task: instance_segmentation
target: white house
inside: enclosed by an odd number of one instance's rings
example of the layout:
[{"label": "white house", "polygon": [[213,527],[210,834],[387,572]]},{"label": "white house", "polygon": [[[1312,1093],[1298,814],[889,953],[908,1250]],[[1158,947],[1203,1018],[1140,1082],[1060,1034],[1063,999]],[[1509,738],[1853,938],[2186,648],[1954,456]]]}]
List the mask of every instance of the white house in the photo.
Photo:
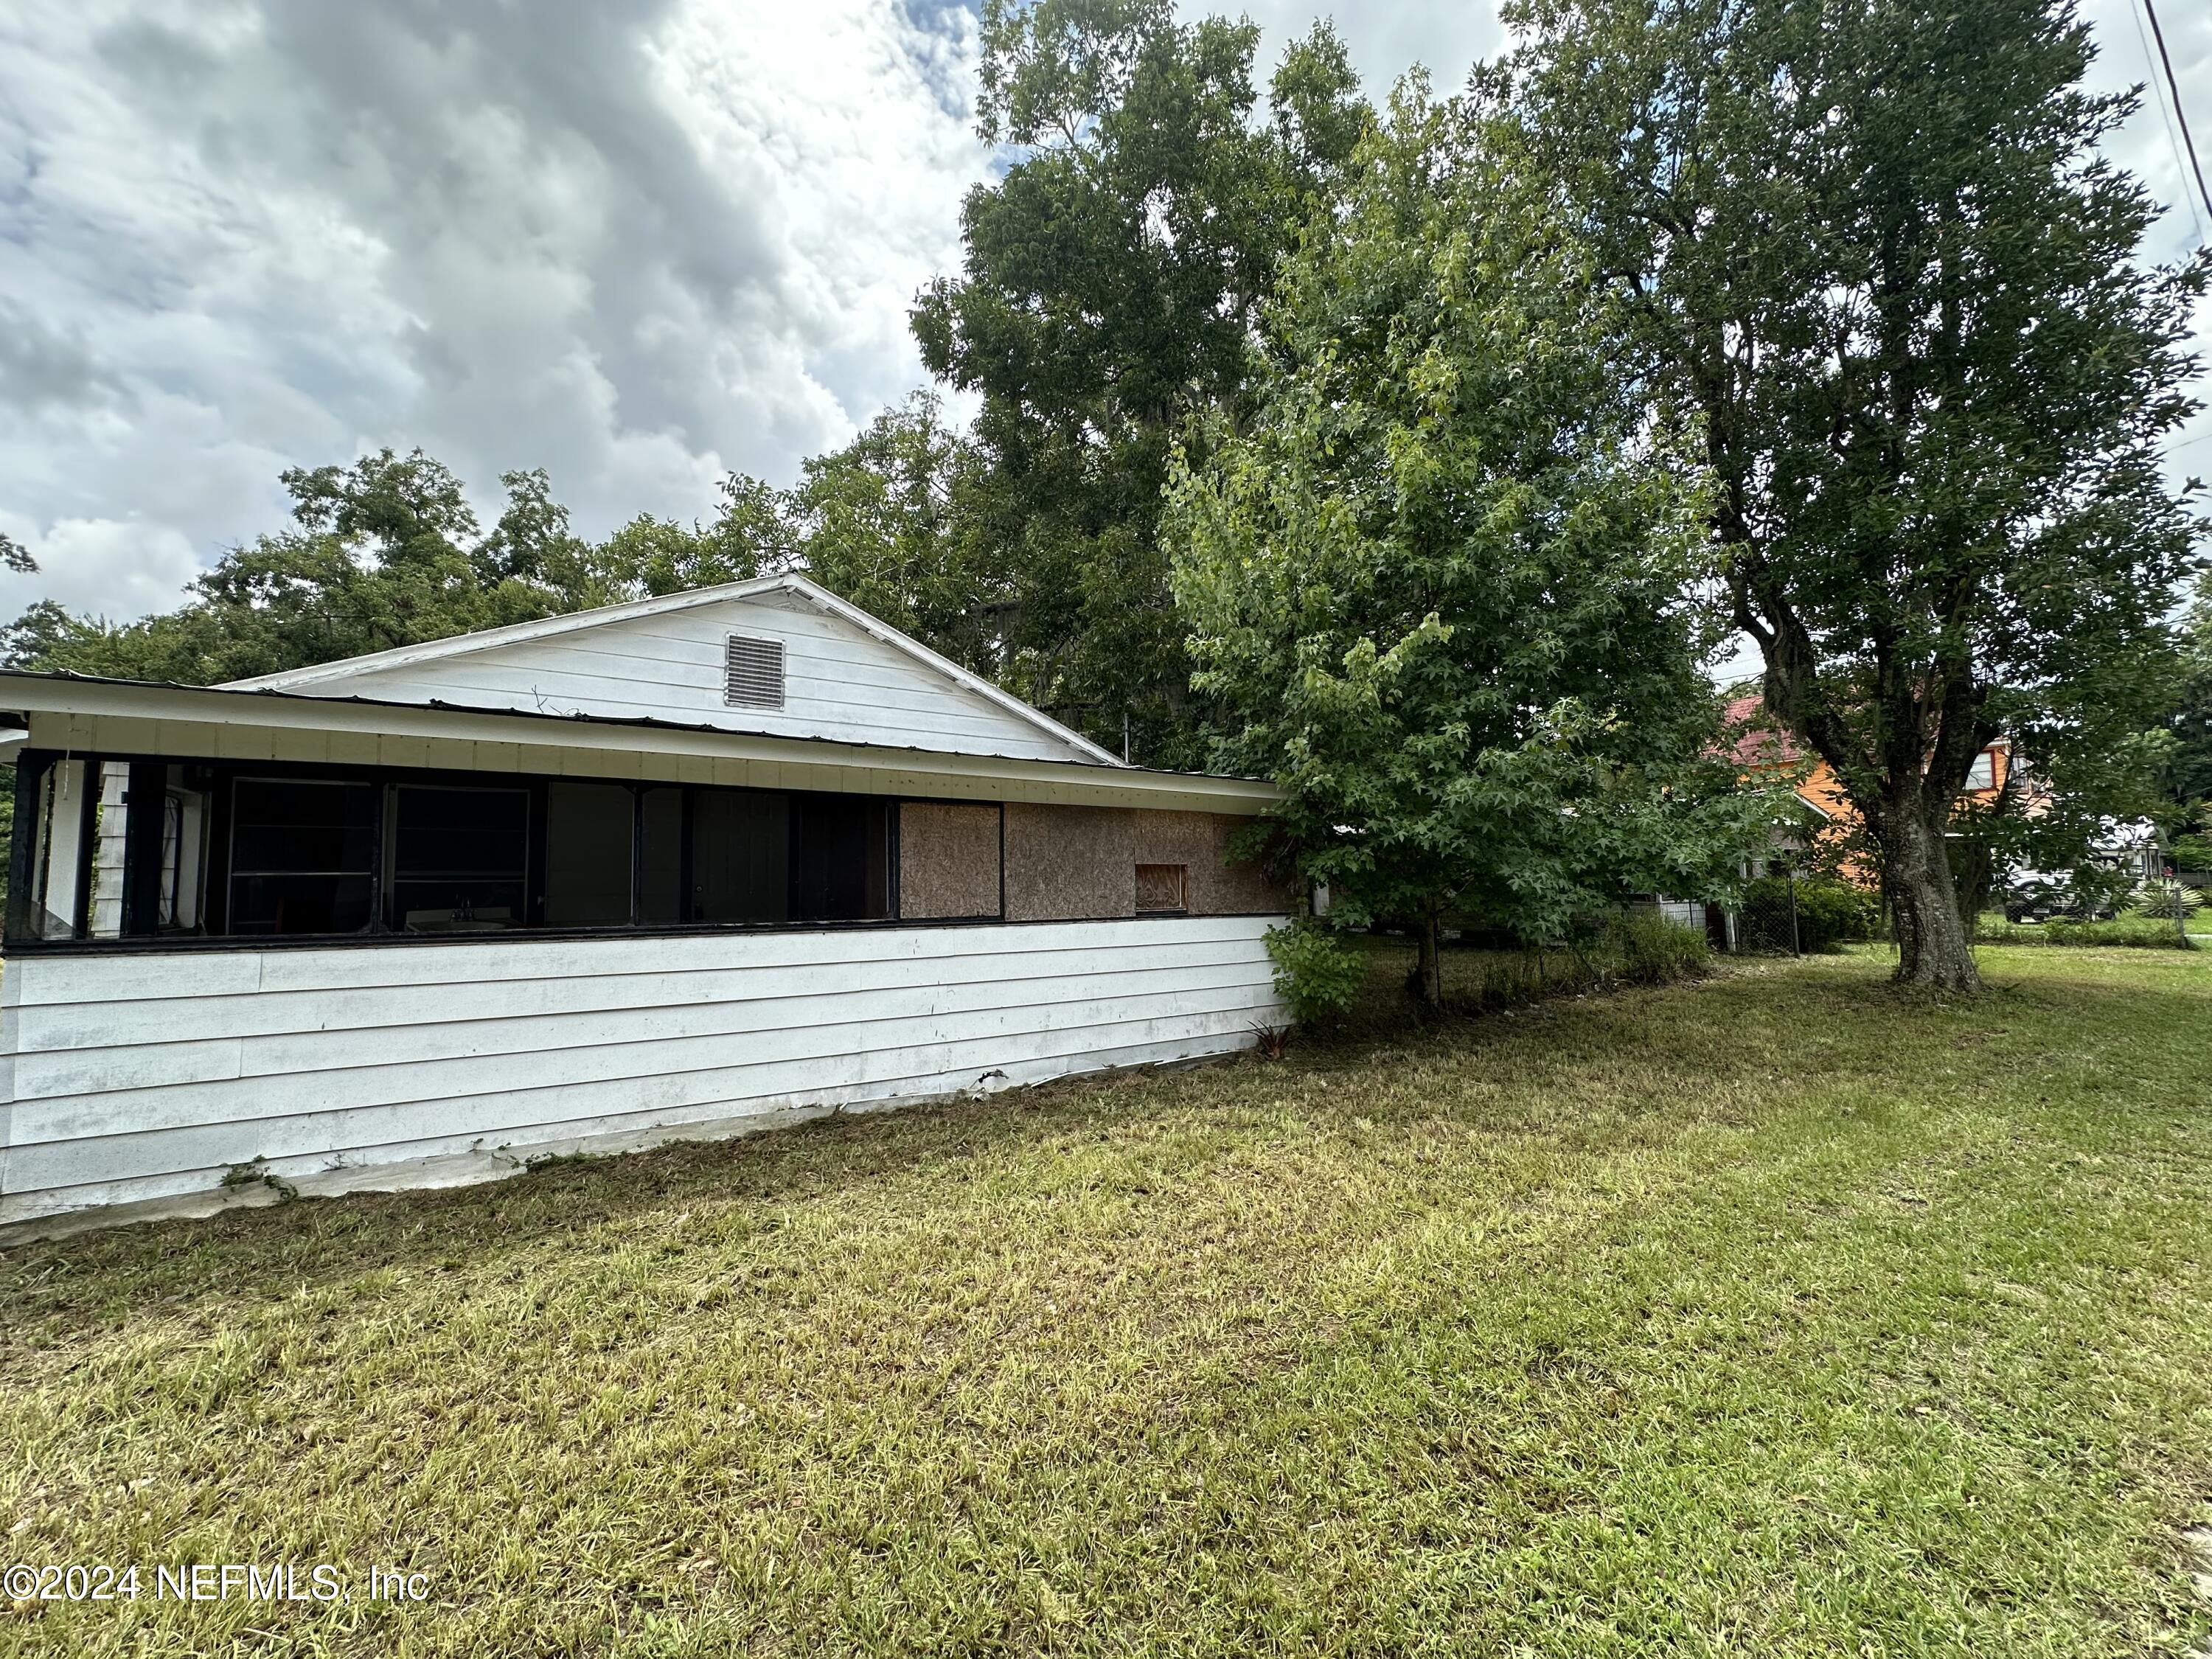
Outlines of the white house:
[{"label": "white house", "polygon": [[488,1179],[540,1156],[731,1133],[842,1106],[872,1105],[1234,1049],[1279,1013],[1262,936],[1289,905],[1260,872],[1226,860],[1230,834],[1275,797],[1263,782],[1139,769],[801,578],[787,575],[617,605],[210,689],[0,672],[0,757],[16,760],[18,791],[0,1004],[0,1230],[17,1235],[70,1221],[203,1207],[265,1176],[305,1194]]}]

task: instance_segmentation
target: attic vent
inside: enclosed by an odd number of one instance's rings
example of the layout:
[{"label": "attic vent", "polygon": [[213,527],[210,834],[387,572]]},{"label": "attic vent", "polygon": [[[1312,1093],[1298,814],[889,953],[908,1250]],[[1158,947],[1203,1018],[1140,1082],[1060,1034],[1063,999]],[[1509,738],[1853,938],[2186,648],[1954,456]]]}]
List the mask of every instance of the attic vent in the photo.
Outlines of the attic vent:
[{"label": "attic vent", "polygon": [[726,641],[726,702],[732,707],[781,709],[785,702],[785,649],[783,641],[732,635]]}]

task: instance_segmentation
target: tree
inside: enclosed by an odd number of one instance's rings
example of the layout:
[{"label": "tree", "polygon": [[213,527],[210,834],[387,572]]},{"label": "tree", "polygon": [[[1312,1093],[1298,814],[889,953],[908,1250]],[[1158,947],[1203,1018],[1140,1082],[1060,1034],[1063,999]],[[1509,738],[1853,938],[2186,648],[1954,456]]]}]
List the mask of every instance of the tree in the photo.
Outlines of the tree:
[{"label": "tree", "polygon": [[1941,8],[1880,0],[1519,0],[1508,12],[1523,42],[1492,90],[1516,130],[1521,174],[1621,301],[1623,370],[1645,385],[1656,417],[1696,429],[1715,483],[1710,516],[1736,623],[1762,647],[1767,706],[1832,767],[1875,850],[1906,981],[1960,990],[1978,984],[1943,847],[1953,807],[1978,750],[2008,732],[2048,782],[2080,769],[2112,733],[2154,725],[2174,661],[2163,612],[2191,562],[2196,523],[2159,480],[2158,441],[2187,416],[2185,325],[2212,261],[2151,271],[2136,262],[2154,204],[2099,148],[2135,101],[2081,89],[2092,46],[2069,0],[1969,0]]},{"label": "tree", "polygon": [[0,532],[0,568],[20,574],[35,574],[39,568],[33,556],[3,532]]},{"label": "tree", "polygon": [[2185,673],[2171,721],[2172,747],[2167,759],[2166,781],[2170,803],[2194,813],[2212,801],[2212,572],[2200,578],[2185,628]]},{"label": "tree", "polygon": [[1280,349],[1249,428],[1178,476],[1170,508],[1176,593],[1192,622],[1191,648],[1225,719],[1214,758],[1231,770],[1271,775],[1290,795],[1270,819],[1275,860],[1329,887],[1334,920],[1353,926],[1387,918],[1420,925],[1424,993],[1437,995],[1436,924],[1453,912],[1541,941],[1630,892],[1719,895],[1746,848],[1765,836],[1771,805],[1712,760],[1718,698],[1699,670],[1710,621],[1689,599],[1705,551],[1697,470],[1654,441],[1607,356],[1603,310],[1577,255],[1517,216],[1464,108],[1430,104],[1418,82],[1401,89],[1387,127],[1369,141],[1340,227],[1291,263],[1270,323]]},{"label": "tree", "polygon": [[1012,147],[1016,157],[998,182],[973,191],[963,208],[964,271],[925,289],[913,313],[915,335],[932,374],[981,398],[975,434],[988,472],[961,501],[974,536],[997,549],[975,574],[1008,578],[998,618],[1009,685],[1111,744],[1128,732],[1146,757],[1169,763],[1193,761],[1198,750],[1182,626],[1170,602],[1158,520],[1172,443],[1189,417],[1237,404],[1250,369],[1252,334],[1278,263],[1324,201],[1366,117],[1342,46],[1325,27],[1291,50],[1274,78],[1268,118],[1261,119],[1251,71],[1257,27],[1217,19],[1177,24],[1167,0],[987,0],[978,131],[988,143]]},{"label": "tree", "polygon": [[9,665],[198,685],[243,678],[568,611],[790,568],[797,553],[781,496],[741,474],[725,480],[718,518],[703,527],[641,517],[596,545],[576,536],[543,470],[502,474],[507,502],[491,532],[483,533],[455,475],[419,450],[404,457],[385,449],[346,466],[288,470],[281,478],[294,501],[293,527],[230,550],[191,586],[187,602],[174,611],[123,624],[70,615],[51,600],[37,603],[0,633],[0,660]]},{"label": "tree", "polygon": [[757,578],[793,569],[799,560],[799,534],[784,494],[750,475],[732,473],[720,485],[720,505],[713,521],[685,525],[641,513],[611,534],[605,542],[585,549],[583,569],[562,591],[562,611]]},{"label": "tree", "polygon": [[945,423],[939,398],[926,391],[878,416],[844,449],[810,459],[787,506],[806,574],[842,597],[974,672],[993,677],[1006,672],[1006,617],[1014,606],[1015,581],[999,542],[977,533],[981,515],[972,509],[976,493],[985,483],[981,457],[971,442]]}]

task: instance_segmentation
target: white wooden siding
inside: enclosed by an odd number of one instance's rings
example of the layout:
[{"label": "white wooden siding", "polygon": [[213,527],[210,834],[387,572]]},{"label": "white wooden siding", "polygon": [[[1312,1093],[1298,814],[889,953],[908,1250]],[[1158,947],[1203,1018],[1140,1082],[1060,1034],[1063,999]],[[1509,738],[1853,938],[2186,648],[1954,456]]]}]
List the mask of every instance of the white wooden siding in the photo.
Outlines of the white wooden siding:
[{"label": "white wooden siding", "polygon": [[[916,659],[840,620],[777,596],[698,606],[392,668],[365,670],[316,689],[324,692],[399,702],[441,701],[466,707],[665,720],[777,736],[836,739],[945,752],[1057,760],[1094,760],[1053,734],[951,681]],[[785,645],[786,695],[782,710],[729,707],[726,702],[726,641],[732,633],[777,639]]]},{"label": "white wooden siding", "polygon": [[1632,911],[1651,914],[1669,923],[1702,932],[1706,926],[1706,908],[1701,901],[1673,899],[1662,896],[1638,899],[1630,907]]},{"label": "white wooden siding", "polygon": [[1247,1045],[1252,1023],[1282,1018],[1262,941],[1267,918],[1233,917],[567,940],[474,940],[401,946],[16,958],[0,981],[0,1224],[100,1205],[209,1193],[233,1167],[264,1158],[271,1172],[309,1188],[334,1170],[389,1164],[399,1186],[410,1165],[472,1154],[489,1176],[534,1154],[738,1131],[807,1109],[879,1103],[1087,1070],[1222,1053]]}]

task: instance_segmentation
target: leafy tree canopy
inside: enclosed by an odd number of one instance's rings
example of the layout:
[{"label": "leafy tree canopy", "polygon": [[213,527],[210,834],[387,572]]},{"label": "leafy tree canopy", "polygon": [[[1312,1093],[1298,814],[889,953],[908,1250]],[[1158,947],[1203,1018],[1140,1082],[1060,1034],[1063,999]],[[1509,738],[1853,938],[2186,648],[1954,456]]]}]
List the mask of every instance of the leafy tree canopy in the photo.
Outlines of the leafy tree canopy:
[{"label": "leafy tree canopy", "polygon": [[0,656],[8,665],[195,684],[242,678],[604,604],[757,574],[792,557],[779,499],[757,482],[737,476],[725,483],[721,510],[713,525],[690,527],[642,516],[595,545],[575,536],[542,470],[502,475],[507,504],[489,533],[483,531],[454,474],[418,450],[403,457],[386,449],[346,466],[288,470],[281,478],[294,503],[292,527],[229,550],[191,586],[188,601],[175,611],[126,623],[71,616],[51,600],[34,605],[0,633]]},{"label": "leafy tree canopy", "polygon": [[963,208],[964,270],[926,289],[913,314],[915,334],[932,373],[981,398],[974,435],[988,469],[960,502],[972,537],[994,548],[1006,589],[990,599],[1012,687],[1111,744],[1128,727],[1142,756],[1167,764],[1194,760],[1198,747],[1181,622],[1170,605],[1158,523],[1172,441],[1190,416],[1241,405],[1261,305],[1281,258],[1335,191],[1352,147],[1369,118],[1341,43],[1325,26],[1291,50],[1275,75],[1264,114],[1251,72],[1258,32],[1249,21],[1177,22],[1166,0],[986,0],[978,132],[1015,155],[1000,179],[973,191]]},{"label": "leafy tree canopy", "polygon": [[2212,258],[2151,270],[2136,261],[2154,202],[2100,148],[2135,100],[2082,89],[2093,45],[2070,0],[1977,0],[1937,7],[1888,0],[1516,0],[1507,17],[1524,40],[1495,91],[1517,135],[1516,168],[1620,302],[1622,371],[1647,384],[1657,413],[1698,432],[1714,483],[1709,513],[1737,623],[1765,651],[1766,702],[1833,769],[1877,848],[1906,980],[1960,988],[1976,983],[1942,848],[1952,805],[1979,749],[2009,732],[2049,787],[2083,793],[2118,783],[2110,758],[2160,718],[2175,659],[2164,616],[2199,526],[2160,481],[2159,441],[2188,415],[2187,314],[2212,274]]},{"label": "leafy tree canopy", "polygon": [[1689,600],[1708,558],[1698,469],[1655,437],[1607,357],[1607,304],[1581,252],[1519,211],[1464,106],[1431,103],[1418,81],[1402,88],[1387,123],[1365,143],[1339,226],[1291,261],[1268,325],[1279,349],[1248,428],[1178,473],[1170,511],[1176,593],[1191,619],[1201,683],[1223,713],[1217,762],[1281,781],[1292,797],[1271,822],[1278,856],[1329,888],[1337,921],[1420,920],[1431,943],[1437,916],[1460,912],[1534,940],[1560,936],[1579,916],[1635,891],[1717,895],[1774,809],[1711,760],[1718,697],[1699,669],[1717,618]]},{"label": "leafy tree canopy", "polygon": [[2170,799],[2212,830],[2212,820],[2203,817],[2212,801],[2212,572],[2200,578],[2187,619],[2184,650],[2185,677],[2172,725],[2172,741],[2167,760],[2166,782]]}]

